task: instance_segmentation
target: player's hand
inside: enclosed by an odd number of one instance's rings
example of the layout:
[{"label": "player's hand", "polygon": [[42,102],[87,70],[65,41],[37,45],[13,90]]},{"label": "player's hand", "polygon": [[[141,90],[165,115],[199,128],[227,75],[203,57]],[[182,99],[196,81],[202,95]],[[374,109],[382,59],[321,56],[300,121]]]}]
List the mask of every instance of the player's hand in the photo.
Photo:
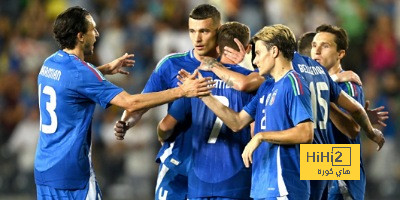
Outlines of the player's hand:
[{"label": "player's hand", "polygon": [[370,110],[369,107],[370,102],[366,100],[364,108],[368,115],[370,122],[374,125],[378,124],[384,127],[388,126],[383,122],[389,118],[388,113],[390,112],[386,111],[384,111],[382,110],[386,107],[382,106],[381,106],[377,108]]},{"label": "player's hand", "polygon": [[249,165],[253,163],[252,157],[253,153],[258,147],[261,143],[262,141],[259,137],[260,135],[258,134],[254,136],[246,146],[242,154],[242,157],[245,167],[248,168],[251,166]]},{"label": "player's hand", "polygon": [[383,134],[379,129],[373,128],[373,132],[374,134],[372,138],[369,139],[373,140],[373,141],[378,144],[377,151],[379,151],[383,146],[385,142],[385,139]]},{"label": "player's hand", "polygon": [[[183,90],[183,96],[188,97],[197,97],[206,96],[211,94],[211,90],[215,87],[214,85],[215,81],[212,81],[210,77],[203,78],[196,68],[194,73],[184,80],[183,83],[178,82],[178,86]],[[195,77],[200,76],[197,78]]]},{"label": "player's hand", "polygon": [[126,67],[133,67],[135,63],[134,59],[133,61],[134,54],[129,54],[125,53],[124,55],[116,59],[109,63],[108,62],[108,66],[107,73],[105,74],[109,74],[111,75],[119,73],[128,75],[130,73],[127,71],[125,71],[121,68]]},{"label": "player's hand", "polygon": [[238,64],[243,61],[246,53],[245,47],[243,45],[237,38],[234,38],[235,43],[238,45],[240,51],[239,52],[234,49],[227,46],[224,47],[224,55],[231,60],[236,64]]},{"label": "player's hand", "polygon": [[336,82],[355,82],[357,84],[361,86],[362,84],[360,77],[354,72],[350,70],[346,71],[345,71],[341,73],[336,74],[337,78]]},{"label": "player's hand", "polygon": [[125,121],[117,121],[114,127],[114,133],[115,135],[117,140],[123,140],[126,133],[129,128],[129,125],[128,127]]},{"label": "player's hand", "polygon": [[177,77],[176,77],[179,81],[183,83],[186,79],[190,77],[191,74],[185,70],[183,69],[181,69],[178,73]]}]

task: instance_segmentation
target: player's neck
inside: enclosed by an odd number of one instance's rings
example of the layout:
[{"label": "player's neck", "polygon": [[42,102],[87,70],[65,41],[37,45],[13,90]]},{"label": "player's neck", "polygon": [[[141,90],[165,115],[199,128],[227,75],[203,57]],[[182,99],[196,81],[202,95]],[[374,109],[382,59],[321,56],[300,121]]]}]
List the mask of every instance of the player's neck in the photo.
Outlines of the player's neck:
[{"label": "player's neck", "polygon": [[338,64],[332,67],[328,70],[329,75],[333,75],[341,72],[342,70],[341,64],[339,62]]},{"label": "player's neck", "polygon": [[218,54],[216,52],[215,50],[215,52],[211,52],[206,55],[200,56],[202,55],[198,55],[195,51],[194,55],[197,60],[201,62],[202,62],[204,56],[212,57],[214,58],[218,58]]},{"label": "player's neck", "polygon": [[291,61],[289,61],[285,59],[279,59],[275,61],[277,62],[276,63],[270,74],[274,79],[276,83],[277,82],[289,71],[293,69]]},{"label": "player's neck", "polygon": [[77,57],[83,61],[84,61],[84,54],[82,50],[78,48],[70,49],[65,48],[64,50],[63,48],[63,51],[69,54],[77,56]]}]

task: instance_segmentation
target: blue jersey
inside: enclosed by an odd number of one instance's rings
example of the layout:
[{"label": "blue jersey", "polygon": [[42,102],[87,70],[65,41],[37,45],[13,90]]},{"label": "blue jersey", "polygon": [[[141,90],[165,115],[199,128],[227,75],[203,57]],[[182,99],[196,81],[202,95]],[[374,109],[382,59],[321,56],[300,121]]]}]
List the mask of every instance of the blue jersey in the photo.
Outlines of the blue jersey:
[{"label": "blue jersey", "polygon": [[90,64],[83,61],[74,55],[67,54],[65,51],[59,50],[48,58],[45,61],[38,76],[38,91],[40,114],[40,135],[37,146],[34,170],[36,184],[50,186],[59,189],[82,189],[88,184],[91,167],[90,155],[91,135],[91,127],[92,117],[96,103],[106,108],[111,100],[123,90],[106,80],[98,70]]},{"label": "blue jersey", "polygon": [[[171,54],[162,59],[157,65],[156,69],[154,70],[144,88],[143,93],[157,92],[176,87],[179,81],[176,77],[182,68],[191,73],[202,63],[195,58],[193,50],[187,52]],[[157,156],[157,162],[161,162],[171,170],[177,170],[180,174],[187,175],[187,168],[190,162],[191,139],[190,134],[180,134],[185,133],[190,125],[190,119],[185,123],[181,123],[175,128],[173,137],[166,141],[160,150]]]},{"label": "blue jersey", "polygon": [[[365,187],[366,181],[364,168],[362,159],[360,156],[360,180],[347,180],[343,181],[340,185],[345,184],[349,193],[353,199],[364,199]],[[362,87],[354,83],[350,82],[343,82],[338,84],[344,91],[356,100],[362,105],[365,105],[364,95]],[[332,132],[332,139],[335,144],[361,144],[360,135],[357,135],[356,139],[351,139],[346,136],[338,130],[336,126],[331,122],[328,125]],[[343,190],[344,189],[340,190],[338,181],[333,181],[332,186],[329,190],[329,196],[334,195],[342,194]],[[336,199],[335,197],[331,199]]]},{"label": "blue jersey", "polygon": [[333,82],[325,68],[315,61],[308,57],[300,55],[299,53],[295,52],[294,57],[292,61],[294,70],[302,75],[306,81],[311,93],[311,99],[313,115],[314,123],[314,144],[332,144],[331,138],[327,128],[327,124],[329,117],[329,103],[336,101],[341,92],[341,88],[339,87],[337,83]]},{"label": "blue jersey", "polygon": [[[286,75],[276,82],[271,79],[264,82],[258,90],[256,95],[253,99],[244,109],[255,121],[254,133],[257,134],[261,132],[286,130],[294,127],[298,124],[305,121],[312,120],[312,114],[310,98],[310,92],[305,80],[299,74],[291,69]],[[253,152],[252,177],[252,182],[251,197],[256,198],[274,198],[289,195],[295,197],[301,195],[305,196],[309,195],[309,181],[304,180],[300,180],[300,173],[299,144],[293,145],[279,145],[266,142],[262,142],[258,148]]]},{"label": "blue jersey", "polygon": [[[186,120],[188,114],[191,116],[192,124],[189,130],[192,134],[192,143],[193,147],[192,154],[192,163],[189,172],[189,191],[188,198],[215,197],[220,197],[242,199],[248,199],[250,194],[251,178],[251,169],[245,167],[242,160],[241,155],[246,145],[251,140],[250,129],[251,128],[247,127],[235,133],[229,128],[198,98],[192,98],[188,99],[182,99],[175,101],[169,112],[174,118],[181,122]],[[230,87],[212,72],[202,71],[203,77],[211,77],[216,83],[212,93],[218,100],[235,111],[240,112],[244,106],[251,100],[253,94],[238,91]],[[231,70],[246,75],[253,72],[236,65],[225,65]]]}]

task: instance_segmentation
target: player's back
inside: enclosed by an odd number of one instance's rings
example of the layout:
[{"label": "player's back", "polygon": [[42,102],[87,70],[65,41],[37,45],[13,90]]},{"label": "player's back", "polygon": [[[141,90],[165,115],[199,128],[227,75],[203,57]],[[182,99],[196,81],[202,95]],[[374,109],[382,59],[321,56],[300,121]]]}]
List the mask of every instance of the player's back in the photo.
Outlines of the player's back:
[{"label": "player's back", "polygon": [[100,72],[93,66],[81,60],[77,57],[60,50],[45,60],[38,76],[38,88],[40,115],[40,135],[36,151],[35,166],[35,179],[37,184],[49,185],[57,188],[74,189],[83,187],[87,182],[90,174],[89,157],[91,138],[91,122],[96,103],[99,103],[104,108],[108,106],[109,101],[123,90],[106,81]]},{"label": "player's back", "polygon": [[[236,198],[249,198],[251,177],[251,170],[244,167],[241,155],[244,148],[251,138],[250,133],[250,128],[247,127],[236,133],[230,129],[198,98],[191,98],[192,122],[192,129],[193,159],[191,169],[189,172],[189,198],[208,197],[214,196]],[[235,111],[240,112],[245,105],[251,100],[253,94],[240,92],[230,87],[212,72],[200,71],[204,77],[212,77],[216,82],[215,87],[212,91],[214,97]],[[247,75],[252,72],[251,71],[235,65],[227,66],[232,70]]]},{"label": "player's back", "polygon": [[329,119],[329,103],[336,101],[341,91],[340,87],[334,82],[333,82],[325,68],[315,61],[308,57],[300,55],[296,52],[292,61],[294,70],[302,75],[308,84],[311,94],[311,99],[313,115],[314,123],[314,137],[313,144],[330,144],[332,143],[329,131],[327,128],[327,124]]}]

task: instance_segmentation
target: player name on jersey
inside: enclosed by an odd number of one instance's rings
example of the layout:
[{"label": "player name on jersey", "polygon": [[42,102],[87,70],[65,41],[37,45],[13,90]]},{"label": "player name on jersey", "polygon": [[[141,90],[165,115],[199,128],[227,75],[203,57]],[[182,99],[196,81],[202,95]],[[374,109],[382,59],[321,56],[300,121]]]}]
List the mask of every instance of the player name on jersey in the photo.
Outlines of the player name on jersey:
[{"label": "player name on jersey", "polygon": [[215,88],[222,89],[228,89],[232,87],[230,86],[223,81],[218,79],[214,79],[215,83],[215,85],[214,83]]},{"label": "player name on jersey", "polygon": [[313,75],[319,75],[317,74],[325,75],[325,73],[323,69],[319,66],[308,66],[304,64],[298,64],[299,70],[300,68],[301,73],[307,73]]},{"label": "player name on jersey", "polygon": [[39,75],[41,75],[48,78],[58,81],[59,81],[62,74],[61,71],[56,69],[50,68],[46,66],[42,66],[41,70],[40,71]]}]

